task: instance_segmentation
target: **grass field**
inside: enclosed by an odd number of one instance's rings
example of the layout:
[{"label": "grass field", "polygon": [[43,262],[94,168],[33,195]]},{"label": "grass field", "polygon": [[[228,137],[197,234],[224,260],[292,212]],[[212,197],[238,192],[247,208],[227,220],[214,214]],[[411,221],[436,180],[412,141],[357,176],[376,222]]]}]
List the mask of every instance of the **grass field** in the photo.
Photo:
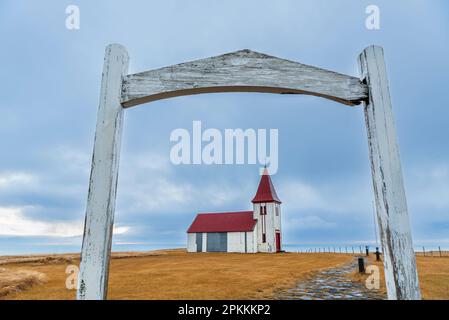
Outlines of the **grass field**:
[{"label": "grass field", "polygon": [[[439,257],[438,256],[432,257],[426,256],[426,257],[417,255],[417,264],[420,286],[423,299],[432,299],[445,300],[449,299],[449,256]],[[386,291],[382,261],[377,263],[372,255],[368,260],[368,264],[373,264],[378,266],[380,271],[380,290],[385,293]],[[361,281],[365,281],[367,275],[361,276],[355,271],[352,277],[356,280]]]},{"label": "grass field", "polygon": [[[163,250],[144,253],[114,253],[111,263],[108,299],[270,299],[276,290],[292,287],[296,282],[321,269],[331,268],[352,261],[353,255],[323,253],[317,254],[292,253],[247,255],[243,254],[205,253],[187,254],[184,250]],[[53,255],[45,256],[0,257],[0,289],[10,287],[0,299],[75,299],[75,290],[67,290],[65,283],[68,276],[65,271],[69,264],[79,265],[78,255]],[[418,257],[418,266],[423,296],[428,299],[449,299],[449,258]],[[364,278],[353,274],[354,278],[362,282]]]}]

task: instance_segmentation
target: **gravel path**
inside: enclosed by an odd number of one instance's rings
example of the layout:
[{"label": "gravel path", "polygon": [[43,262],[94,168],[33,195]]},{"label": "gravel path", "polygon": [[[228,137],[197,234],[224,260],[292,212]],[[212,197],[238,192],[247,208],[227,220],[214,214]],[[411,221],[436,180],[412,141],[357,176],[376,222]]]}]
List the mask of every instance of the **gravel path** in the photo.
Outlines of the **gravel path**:
[{"label": "gravel path", "polygon": [[352,263],[336,268],[326,270],[318,273],[306,280],[298,283],[296,287],[279,292],[275,295],[275,299],[290,300],[377,300],[386,299],[386,296],[376,290],[370,290],[366,288],[364,284],[350,279],[349,274],[357,268],[357,261],[352,262]]}]

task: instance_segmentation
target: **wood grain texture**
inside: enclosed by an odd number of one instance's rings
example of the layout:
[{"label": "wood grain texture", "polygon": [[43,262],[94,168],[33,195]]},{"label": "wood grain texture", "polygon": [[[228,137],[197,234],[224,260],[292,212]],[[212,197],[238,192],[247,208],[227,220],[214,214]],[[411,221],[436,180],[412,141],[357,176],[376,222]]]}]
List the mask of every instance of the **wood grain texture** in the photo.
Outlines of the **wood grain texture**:
[{"label": "wood grain texture", "polygon": [[79,288],[77,294],[77,299],[105,299],[107,294],[109,264],[116,196],[121,136],[122,132],[123,110],[120,102],[122,82],[128,68],[128,56],[125,48],[116,44],[107,46],[105,56],[96,129],[88,196],[84,229],[79,278]]},{"label": "wood grain texture", "polygon": [[180,64],[135,74],[129,75],[124,79],[121,103],[125,107],[129,107],[144,103],[166,98],[203,93],[226,92],[259,92],[285,94],[308,94],[334,100],[347,105],[356,105],[367,98],[367,87],[357,78],[302,64],[247,50],[242,50],[236,52]]},{"label": "wood grain texture", "polygon": [[373,184],[376,202],[377,220],[383,248],[386,285],[389,299],[417,299],[421,298],[412,239],[405,192],[395,126],[383,51],[382,47],[370,46],[363,51],[359,57],[359,64],[362,77],[367,83],[369,90],[369,99],[364,105],[365,116],[368,138]]}]

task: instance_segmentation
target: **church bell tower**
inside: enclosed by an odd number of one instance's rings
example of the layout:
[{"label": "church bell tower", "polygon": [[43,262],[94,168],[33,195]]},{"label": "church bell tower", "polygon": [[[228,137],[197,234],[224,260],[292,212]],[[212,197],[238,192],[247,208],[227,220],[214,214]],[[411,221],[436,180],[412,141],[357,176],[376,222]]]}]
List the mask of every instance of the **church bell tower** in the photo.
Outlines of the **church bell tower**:
[{"label": "church bell tower", "polygon": [[266,252],[273,253],[282,251],[281,238],[281,202],[277,195],[269,174],[267,168],[265,168],[256,193],[252,201],[253,205],[253,216],[257,223],[254,232],[257,245],[257,252]]}]

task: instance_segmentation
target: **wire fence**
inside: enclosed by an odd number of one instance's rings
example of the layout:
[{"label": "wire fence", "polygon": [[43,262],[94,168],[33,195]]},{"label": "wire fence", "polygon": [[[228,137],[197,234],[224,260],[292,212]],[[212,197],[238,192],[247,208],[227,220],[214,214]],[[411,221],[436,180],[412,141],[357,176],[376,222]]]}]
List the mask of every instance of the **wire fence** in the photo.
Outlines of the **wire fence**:
[{"label": "wire fence", "polygon": [[[327,247],[310,247],[297,250],[298,253],[321,253],[344,254],[351,254],[356,255],[367,254],[367,250],[369,255],[371,253],[375,253],[376,249],[377,248],[372,248],[365,246],[329,246]],[[381,251],[380,247],[379,250]]]},{"label": "wire fence", "polygon": [[[339,246],[317,247],[310,247],[296,250],[297,253],[322,253],[341,254],[362,255],[366,255],[375,254],[377,250],[382,255],[382,247],[365,246],[359,245],[361,246]],[[419,250],[415,250],[415,256],[432,257],[449,257],[449,250],[443,249],[439,246],[430,248],[423,247]]]},{"label": "wire fence", "polygon": [[415,251],[415,252],[417,256],[432,257],[449,257],[449,250],[445,250],[440,247],[436,248],[431,248],[421,247],[423,248],[419,251]]}]

